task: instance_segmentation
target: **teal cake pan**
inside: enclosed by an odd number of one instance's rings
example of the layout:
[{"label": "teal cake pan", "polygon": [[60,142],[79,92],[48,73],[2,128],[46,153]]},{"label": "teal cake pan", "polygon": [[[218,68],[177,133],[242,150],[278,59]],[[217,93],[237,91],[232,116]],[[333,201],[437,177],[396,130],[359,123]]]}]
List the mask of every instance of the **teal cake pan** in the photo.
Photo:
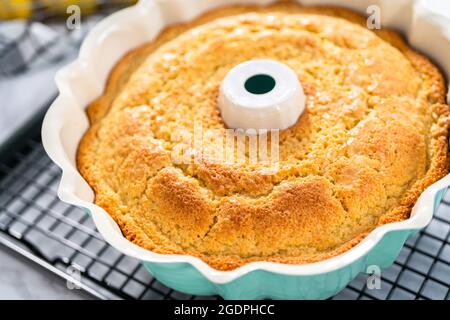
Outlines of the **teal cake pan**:
[{"label": "teal cake pan", "polygon": [[[366,254],[345,265],[324,273],[309,275],[281,274],[276,272],[258,269],[250,271],[244,275],[228,282],[222,283],[216,283],[209,280],[200,272],[189,263],[176,263],[172,264],[162,263],[143,262],[144,266],[161,282],[167,286],[186,293],[198,295],[209,295],[218,294],[226,299],[262,299],[266,298],[277,299],[324,299],[339,293],[359,272],[367,272],[371,274],[376,270],[381,270],[391,265],[395,260],[408,237],[417,232],[417,229],[404,229],[402,230],[388,231],[382,237]],[[436,209],[443,193],[441,189],[436,195],[435,204]]]},{"label": "teal cake pan", "polygon": [[[201,295],[217,294],[227,299],[323,299],[334,295],[347,285],[358,273],[382,269],[392,264],[408,237],[427,225],[431,220],[445,190],[450,184],[450,176],[446,176],[429,187],[421,194],[412,210],[410,219],[377,227],[355,247],[335,257],[314,263],[297,265],[266,262],[254,262],[230,271],[222,271],[214,269],[201,260],[192,256],[158,254],[137,246],[124,238],[117,224],[104,210],[95,204],[93,191],[77,170],[76,163],[77,147],[89,124],[85,111],[86,106],[103,92],[109,73],[117,61],[130,50],[152,40],[168,25],[190,20],[207,11],[218,7],[233,4],[265,5],[275,1],[269,0],[143,0],[134,6],[120,11],[104,19],[92,30],[84,41],[77,59],[57,73],[56,79],[59,95],[49,109],[43,123],[42,138],[45,149],[50,157],[63,171],[58,193],[63,201],[84,208],[90,212],[98,230],[107,242],[122,253],[140,260],[157,279],[169,287],[187,293]],[[450,20],[429,9],[426,4],[434,1],[399,1],[394,3],[386,0],[337,1],[306,0],[307,4],[339,4],[364,12],[369,5],[378,5],[383,13],[390,13],[383,17],[383,25],[402,30],[411,45],[433,58],[449,76],[450,62],[447,56],[450,51]],[[409,12],[399,17],[396,13]]]}]

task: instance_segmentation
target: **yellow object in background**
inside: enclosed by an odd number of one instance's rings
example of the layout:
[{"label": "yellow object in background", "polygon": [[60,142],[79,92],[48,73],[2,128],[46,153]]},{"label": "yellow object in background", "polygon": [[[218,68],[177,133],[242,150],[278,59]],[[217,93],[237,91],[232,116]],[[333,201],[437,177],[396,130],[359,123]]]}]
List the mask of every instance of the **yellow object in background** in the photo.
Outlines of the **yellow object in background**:
[{"label": "yellow object in background", "polygon": [[47,12],[58,14],[63,16],[67,14],[67,8],[71,5],[76,5],[80,7],[82,14],[90,14],[95,12],[99,3],[103,3],[103,6],[117,6],[130,5],[137,2],[137,0],[112,0],[105,2],[97,0],[0,0],[0,20],[9,19],[29,19],[34,13]]},{"label": "yellow object in background", "polygon": [[90,14],[94,12],[97,4],[97,0],[38,0],[40,4],[45,6],[49,11],[64,14],[66,13],[67,9],[70,5],[76,5],[80,7],[82,14]]},{"label": "yellow object in background", "polygon": [[0,19],[25,19],[30,17],[32,13],[32,9],[33,5],[32,0],[0,0]]}]

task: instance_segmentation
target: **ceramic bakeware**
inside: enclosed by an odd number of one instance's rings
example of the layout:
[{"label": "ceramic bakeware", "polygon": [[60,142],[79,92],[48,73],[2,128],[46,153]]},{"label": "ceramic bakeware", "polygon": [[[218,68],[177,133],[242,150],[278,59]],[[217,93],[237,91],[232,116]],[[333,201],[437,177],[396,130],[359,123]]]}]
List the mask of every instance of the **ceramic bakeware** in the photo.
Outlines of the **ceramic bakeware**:
[{"label": "ceramic bakeware", "polygon": [[[99,23],[90,33],[83,43],[78,59],[62,69],[56,76],[59,95],[51,106],[44,120],[42,131],[43,144],[50,157],[63,170],[58,195],[63,201],[84,208],[90,212],[98,230],[109,244],[124,254],[140,259],[148,270],[162,283],[177,290],[192,294],[203,295],[217,294],[230,299],[290,298],[303,299],[321,299],[329,297],[341,290],[360,272],[367,272],[369,266],[374,265],[384,268],[391,265],[408,237],[429,223],[441,199],[443,192],[450,183],[450,174],[428,188],[422,193],[407,220],[378,227],[355,247],[336,257],[315,263],[299,265],[294,265],[265,262],[254,262],[231,271],[215,270],[199,259],[191,256],[157,254],[139,247],[125,239],[116,223],[103,209],[93,203],[94,193],[76,169],[75,158],[78,144],[89,124],[84,109],[94,99],[102,93],[109,73],[117,61],[128,51],[155,38],[164,27],[178,22],[190,20],[204,12],[220,6],[236,4],[270,4],[271,0],[143,0],[135,6],[119,11]],[[385,1],[381,0],[361,1],[332,1],[306,0],[300,2],[306,5],[319,4],[342,5],[364,13],[369,5],[377,5],[380,10],[382,25],[398,29],[406,35],[411,45],[433,59],[448,76],[450,72],[450,20],[440,13],[450,13],[448,4],[436,1]]]}]

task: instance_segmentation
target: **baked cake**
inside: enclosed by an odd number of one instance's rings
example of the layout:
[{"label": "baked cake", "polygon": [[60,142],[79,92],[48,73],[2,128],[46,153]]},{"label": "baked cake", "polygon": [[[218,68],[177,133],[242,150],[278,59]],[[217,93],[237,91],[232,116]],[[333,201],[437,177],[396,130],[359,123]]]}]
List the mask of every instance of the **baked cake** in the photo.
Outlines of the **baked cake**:
[{"label": "baked cake", "polygon": [[[119,225],[125,237],[136,244],[157,253],[194,255],[219,270],[229,270],[253,261],[269,261],[293,264],[314,262],[338,255],[354,246],[378,225],[407,219],[421,191],[448,173],[448,142],[449,108],[445,103],[445,83],[442,75],[430,61],[410,48],[397,33],[386,29],[368,30],[365,17],[345,9],[332,7],[305,7],[284,1],[267,7],[236,6],[214,10],[188,23],[169,27],[155,40],[128,53],[113,70],[104,93],[86,109],[91,125],[81,142],[77,156],[78,168],[95,192],[95,203],[105,209]],[[272,59],[286,64],[297,73],[307,98],[306,109],[295,125],[279,133],[279,169],[269,174],[254,163],[228,163],[195,156],[217,147],[226,130],[217,105],[220,83],[230,69],[240,63],[252,59]],[[201,123],[204,129],[214,129],[212,135],[202,138],[202,149],[190,148],[190,154],[199,161],[179,162],[172,157],[173,149],[193,133],[195,123]]]}]

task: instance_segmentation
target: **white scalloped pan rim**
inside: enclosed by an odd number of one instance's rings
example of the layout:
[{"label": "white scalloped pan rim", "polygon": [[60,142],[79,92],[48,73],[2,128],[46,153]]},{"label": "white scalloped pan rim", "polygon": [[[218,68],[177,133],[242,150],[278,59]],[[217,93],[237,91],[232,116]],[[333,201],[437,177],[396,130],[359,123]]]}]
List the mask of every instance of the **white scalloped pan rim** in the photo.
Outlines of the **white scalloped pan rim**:
[{"label": "white scalloped pan rim", "polygon": [[[60,93],[49,109],[43,122],[42,137],[44,147],[49,156],[62,170],[62,176],[58,191],[59,198],[68,203],[88,209],[91,213],[97,229],[107,242],[122,253],[141,260],[158,263],[190,263],[210,281],[219,284],[227,283],[255,270],[262,270],[285,275],[310,276],[329,272],[345,267],[370,252],[388,232],[404,230],[417,230],[426,226],[432,218],[436,193],[450,185],[450,174],[427,188],[420,196],[412,211],[410,219],[377,227],[363,240],[353,248],[335,257],[315,263],[297,265],[266,262],[254,262],[230,271],[220,271],[213,268],[198,258],[187,255],[169,255],[155,253],[137,246],[126,239],[113,219],[100,207],[93,203],[93,191],[77,170],[75,163],[75,157],[78,144],[89,124],[84,110],[85,106],[102,92],[109,72],[115,63],[125,52],[143,42],[151,39],[159,33],[162,26],[178,21],[190,20],[201,12],[223,4],[242,3],[251,3],[266,4],[274,1],[268,0],[227,1],[223,0],[196,0],[196,5],[190,6],[188,10],[172,15],[169,3],[176,4],[181,0],[163,0],[144,0],[137,5],[120,11],[101,21],[89,34],[81,47],[79,56],[75,61],[58,72],[56,80]],[[110,53],[108,46],[119,37],[122,50]],[[139,39],[133,38],[129,32],[139,27]],[[108,49],[108,54],[102,56],[100,61],[98,55],[104,51]],[[450,32],[445,35],[450,43]],[[302,1],[309,4],[316,1]]]}]

